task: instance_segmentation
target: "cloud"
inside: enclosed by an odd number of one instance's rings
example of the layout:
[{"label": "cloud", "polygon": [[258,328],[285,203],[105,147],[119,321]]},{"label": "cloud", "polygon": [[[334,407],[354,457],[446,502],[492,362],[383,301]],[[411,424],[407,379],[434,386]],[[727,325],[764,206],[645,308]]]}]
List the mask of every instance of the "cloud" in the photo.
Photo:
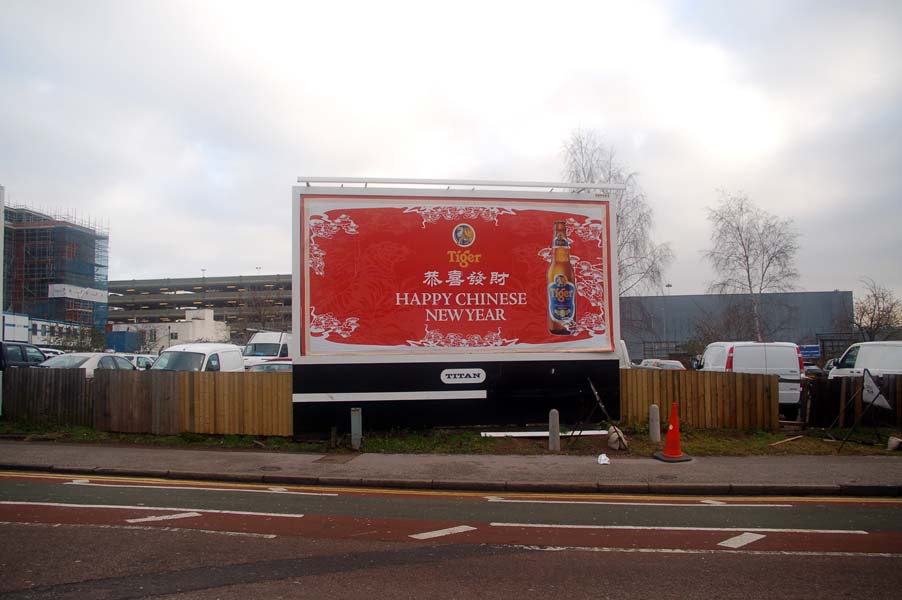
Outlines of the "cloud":
[{"label": "cloud", "polygon": [[[702,208],[716,202],[716,188],[742,189],[767,210],[795,218],[804,231],[801,286],[811,289],[855,288],[864,273],[902,292],[897,271],[885,257],[901,253],[890,227],[901,215],[892,200],[899,188],[899,105],[902,98],[902,72],[894,65],[901,51],[898,3],[711,3],[461,2],[441,7],[413,2],[366,3],[94,2],[90,11],[67,3],[6,2],[0,52],[0,178],[10,201],[74,209],[110,221],[112,278],[229,274],[290,271],[289,192],[297,175],[385,176],[552,180],[561,178],[561,144],[575,127],[598,128],[640,177],[656,210],[658,238],[672,241],[678,257],[670,275],[674,293],[699,293],[711,276],[699,257],[709,235]],[[870,230],[881,237],[855,249],[856,260],[836,261],[826,270],[819,256],[835,254],[839,239],[867,239]],[[886,214],[879,225],[847,215],[852,204]]]}]

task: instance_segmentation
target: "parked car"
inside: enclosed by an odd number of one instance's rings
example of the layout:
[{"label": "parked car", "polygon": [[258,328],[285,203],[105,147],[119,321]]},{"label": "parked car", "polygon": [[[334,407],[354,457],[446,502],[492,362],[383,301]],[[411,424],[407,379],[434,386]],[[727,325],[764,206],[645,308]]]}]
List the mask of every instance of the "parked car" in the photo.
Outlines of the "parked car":
[{"label": "parked car", "polygon": [[43,362],[47,358],[38,347],[27,343],[8,341],[1,341],[2,349],[0,352],[0,370],[4,370],[8,367],[31,367]]},{"label": "parked car", "polygon": [[719,371],[775,375],[779,375],[779,396],[780,412],[788,419],[797,418],[801,398],[803,361],[799,347],[795,343],[775,342],[764,343],[754,342],[714,342],[707,346],[697,367],[701,371]]},{"label": "parked car", "polygon": [[652,368],[672,370],[685,370],[685,366],[678,360],[659,359],[644,359],[639,365],[640,368]]},{"label": "parked car", "polygon": [[244,364],[241,353],[237,346],[232,344],[212,343],[194,343],[173,346],[162,352],[152,366],[150,370],[187,371],[219,371],[244,372]]},{"label": "parked car", "polygon": [[39,346],[38,349],[48,358],[55,356],[61,355],[66,353],[63,351],[58,349],[50,348]]},{"label": "parked car", "polygon": [[826,376],[826,372],[822,368],[815,364],[806,361],[803,365],[803,374],[806,378],[811,379],[817,379],[822,378]]},{"label": "parked car", "polygon": [[97,369],[121,370],[135,370],[134,366],[122,357],[110,353],[92,352],[81,352],[64,354],[50,358],[36,366],[41,368],[84,369],[86,378],[92,378]]},{"label": "parked car", "polygon": [[250,339],[244,348],[243,352],[245,368],[264,362],[273,358],[281,357],[284,358],[289,356],[289,349],[291,341],[291,335],[287,333],[275,332],[257,332]]},{"label": "parked car", "polygon": [[116,353],[119,357],[120,355],[131,363],[139,370],[146,370],[151,368],[157,357],[156,355],[144,354]]},{"label": "parked car", "polygon": [[881,341],[879,342],[864,342],[851,345],[840,358],[836,359],[833,366],[828,375],[829,379],[841,377],[861,377],[865,368],[875,377],[881,377],[885,375],[902,375],[902,341]]}]

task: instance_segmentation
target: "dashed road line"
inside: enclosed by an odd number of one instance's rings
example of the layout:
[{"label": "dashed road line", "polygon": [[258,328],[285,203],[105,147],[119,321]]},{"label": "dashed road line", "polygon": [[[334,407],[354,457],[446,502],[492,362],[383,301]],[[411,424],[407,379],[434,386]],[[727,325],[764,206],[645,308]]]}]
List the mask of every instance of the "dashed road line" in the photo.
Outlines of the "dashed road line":
[{"label": "dashed road line", "polygon": [[185,512],[176,514],[151,516],[140,518],[130,519],[126,519],[126,522],[131,523],[152,522],[156,521],[173,520],[196,517],[202,516],[201,513],[195,512]]},{"label": "dashed road line", "polygon": [[622,506],[701,508],[792,508],[792,504],[776,504],[754,503],[743,504],[739,503],[730,503],[712,500],[703,500],[698,502],[671,503],[650,501],[629,501],[561,500],[513,499],[496,496],[485,496],[486,501],[496,503],[556,504],[575,505],[599,505]]},{"label": "dashed road line", "polygon": [[218,514],[275,517],[296,518],[305,517],[301,514],[257,512],[178,507],[159,507],[139,505],[119,505],[64,503],[18,501],[0,501],[0,505],[25,506],[39,506],[88,509],[120,509],[140,511],[166,511],[189,512],[198,512],[202,514]]},{"label": "dashed road line", "polygon": [[472,531],[478,529],[475,527],[462,525],[454,527],[409,535],[408,537],[419,540],[431,539],[450,535]]},{"label": "dashed road line", "polygon": [[21,522],[0,521],[0,525],[11,525],[27,527],[72,528],[85,528],[153,532],[170,532],[183,534],[188,533],[199,533],[225,536],[230,537],[245,537],[263,539],[274,539],[279,536],[272,534],[266,534],[221,530],[198,529],[194,528],[189,529],[172,527],[165,527],[130,525],[92,524],[70,523],[43,523]]},{"label": "dashed road line", "polygon": [[739,548],[766,537],[765,535],[748,532],[730,538],[718,543],[718,546],[720,546],[734,549]]},{"label": "dashed road line", "polygon": [[284,488],[271,488],[261,489],[239,488],[205,487],[198,486],[150,485],[121,484],[99,483],[93,483],[88,479],[74,479],[63,484],[70,485],[112,488],[149,489],[159,490],[163,489],[170,490],[180,490],[203,491],[226,492],[262,493],[307,496],[328,496],[333,497],[338,495],[337,493],[317,492],[308,492],[290,491]]},{"label": "dashed road line", "polygon": [[569,524],[510,523],[491,522],[490,526],[497,527],[526,528],[573,529],[608,530],[645,530],[668,531],[709,531],[713,532],[726,531],[776,533],[838,534],[867,535],[868,531],[858,530],[836,530],[802,529],[758,528],[701,527],[665,526],[638,526],[616,525],[591,525]]},{"label": "dashed road line", "polygon": [[808,551],[785,551],[773,550],[769,551],[713,549],[678,549],[656,548],[594,547],[564,546],[547,546],[519,545],[515,544],[501,546],[515,549],[550,552],[582,551],[587,552],[612,553],[650,553],[673,554],[732,554],[768,556],[804,556],[817,557],[892,558],[897,559],[902,558],[900,553]]}]

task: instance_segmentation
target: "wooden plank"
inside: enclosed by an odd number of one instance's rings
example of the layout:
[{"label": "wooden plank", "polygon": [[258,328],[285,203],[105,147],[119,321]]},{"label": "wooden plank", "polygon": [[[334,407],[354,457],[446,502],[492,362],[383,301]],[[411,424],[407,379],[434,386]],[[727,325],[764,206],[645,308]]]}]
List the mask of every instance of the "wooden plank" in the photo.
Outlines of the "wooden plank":
[{"label": "wooden plank", "polygon": [[854,392],[855,396],[854,403],[854,422],[858,422],[861,417],[863,408],[862,403],[863,393],[863,377],[859,378],[854,378]]},{"label": "wooden plank", "polygon": [[771,376],[771,386],[770,417],[768,425],[768,430],[773,431],[777,431],[779,428],[779,376]]},{"label": "wooden plank", "polygon": [[838,426],[841,428],[845,426],[845,408],[847,401],[847,384],[848,378],[844,377],[841,379],[839,411],[838,415]]}]

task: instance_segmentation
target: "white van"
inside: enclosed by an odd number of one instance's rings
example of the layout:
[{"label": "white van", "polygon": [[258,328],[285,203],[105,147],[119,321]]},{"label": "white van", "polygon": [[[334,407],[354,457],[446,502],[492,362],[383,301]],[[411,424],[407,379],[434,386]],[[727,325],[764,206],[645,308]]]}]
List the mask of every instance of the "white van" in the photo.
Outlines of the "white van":
[{"label": "white van", "polygon": [[245,368],[268,361],[274,358],[284,358],[289,356],[289,351],[291,340],[291,335],[283,332],[257,332],[250,339],[246,345],[243,352]]},{"label": "white van", "polygon": [[881,341],[879,342],[865,342],[854,344],[848,348],[840,359],[836,360],[828,375],[829,380],[840,377],[861,377],[865,368],[875,377],[880,377],[884,375],[902,375],[902,341]]},{"label": "white van", "polygon": [[748,342],[714,342],[707,346],[697,369],[704,371],[717,371],[762,374],[779,376],[779,394],[780,412],[789,420],[797,417],[800,404],[802,384],[803,361],[799,347],[795,343],[775,342],[768,343]]},{"label": "white van", "polygon": [[150,370],[187,371],[217,371],[244,372],[244,366],[241,353],[238,347],[232,344],[210,343],[192,343],[173,346],[163,351],[153,364]]}]

